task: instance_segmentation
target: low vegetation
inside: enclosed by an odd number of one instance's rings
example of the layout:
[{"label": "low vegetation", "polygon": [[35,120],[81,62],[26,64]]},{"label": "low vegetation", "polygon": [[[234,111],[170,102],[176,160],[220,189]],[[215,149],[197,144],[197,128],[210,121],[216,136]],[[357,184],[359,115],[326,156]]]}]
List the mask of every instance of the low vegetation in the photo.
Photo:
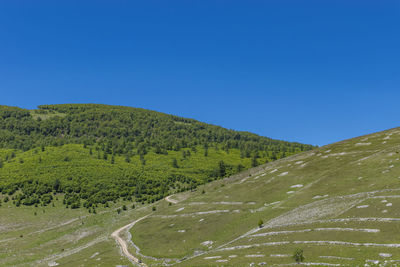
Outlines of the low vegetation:
[{"label": "low vegetation", "polygon": [[294,258],[295,262],[299,264],[305,260],[305,258],[303,254],[303,249],[297,248],[294,253],[293,256],[293,260]]}]

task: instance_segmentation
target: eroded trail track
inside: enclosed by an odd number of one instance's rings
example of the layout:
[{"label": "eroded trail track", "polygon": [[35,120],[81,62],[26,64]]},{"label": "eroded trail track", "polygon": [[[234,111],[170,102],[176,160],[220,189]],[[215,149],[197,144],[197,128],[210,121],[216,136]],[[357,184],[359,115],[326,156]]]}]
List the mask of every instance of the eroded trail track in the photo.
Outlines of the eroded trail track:
[{"label": "eroded trail track", "polygon": [[150,215],[146,215],[146,216],[140,218],[134,221],[129,224],[122,227],[113,232],[111,235],[117,242],[120,247],[123,254],[131,261],[135,263],[140,266],[147,266],[147,265],[143,263],[136,257],[129,252],[127,242],[119,235],[123,232],[129,229],[135,225],[138,222],[148,217]]},{"label": "eroded trail track", "polygon": [[176,200],[170,198],[174,195],[170,195],[170,196],[165,197],[165,199],[168,203],[169,202],[173,204],[177,204],[179,202]]}]

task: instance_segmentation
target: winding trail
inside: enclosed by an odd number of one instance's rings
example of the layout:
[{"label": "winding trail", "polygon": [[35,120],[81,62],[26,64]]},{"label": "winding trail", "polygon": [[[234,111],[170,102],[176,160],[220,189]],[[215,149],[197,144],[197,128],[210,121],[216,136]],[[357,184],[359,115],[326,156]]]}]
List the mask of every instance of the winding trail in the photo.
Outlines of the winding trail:
[{"label": "winding trail", "polygon": [[[140,260],[129,252],[127,242],[119,235],[123,232],[128,230],[134,226],[134,225],[140,221],[145,219],[151,215],[149,214],[147,215],[142,217],[118,229],[111,234],[111,237],[115,239],[118,245],[119,245],[124,256],[126,256],[131,262],[140,266],[148,266]],[[170,196],[165,197],[165,200],[173,204],[177,204],[178,202],[179,201],[169,198],[174,195],[170,195]]]},{"label": "winding trail", "polygon": [[170,198],[174,195],[170,195],[170,196],[165,197],[165,199],[168,203],[169,202],[173,204],[177,204],[179,202],[176,200]]},{"label": "winding trail", "polygon": [[144,263],[143,263],[136,257],[129,252],[127,243],[122,237],[121,239],[120,233],[131,228],[132,227],[138,222],[148,217],[151,214],[149,214],[134,221],[118,229],[111,234],[111,235],[117,242],[120,247],[122,252],[128,259],[137,264],[140,266],[148,266]]}]

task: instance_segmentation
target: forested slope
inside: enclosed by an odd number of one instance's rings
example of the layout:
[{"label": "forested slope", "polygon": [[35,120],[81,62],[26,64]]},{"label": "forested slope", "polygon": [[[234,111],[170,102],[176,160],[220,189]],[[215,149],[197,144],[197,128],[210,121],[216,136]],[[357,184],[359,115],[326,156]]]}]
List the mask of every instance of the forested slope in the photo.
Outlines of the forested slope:
[{"label": "forested slope", "polygon": [[120,198],[142,202],[153,202],[172,192],[182,191],[195,188],[200,184],[227,176],[251,167],[303,151],[312,149],[313,146],[270,139],[246,132],[235,131],[189,119],[138,108],[92,104],[64,104],[62,105],[44,105],[35,110],[28,110],[15,107],[0,106],[0,190],[3,202],[12,201],[16,205],[49,205],[56,196],[62,195],[67,206],[73,208],[84,206],[93,212],[99,203],[108,206],[107,201],[114,201]]}]

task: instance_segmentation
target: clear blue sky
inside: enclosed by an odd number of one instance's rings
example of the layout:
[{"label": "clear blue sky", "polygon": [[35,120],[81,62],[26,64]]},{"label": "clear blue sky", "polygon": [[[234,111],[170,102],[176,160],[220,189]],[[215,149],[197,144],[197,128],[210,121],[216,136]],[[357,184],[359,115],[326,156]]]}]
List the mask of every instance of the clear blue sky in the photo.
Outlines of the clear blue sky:
[{"label": "clear blue sky", "polygon": [[22,1],[0,1],[0,104],[32,108],[40,104],[63,103],[102,103],[140,107],[192,118],[238,130],[245,130],[274,138],[320,145],[380,130],[400,126],[400,1],[297,1],[250,1],[216,0],[182,1],[166,0],[126,1],[113,0],[107,1]]}]

